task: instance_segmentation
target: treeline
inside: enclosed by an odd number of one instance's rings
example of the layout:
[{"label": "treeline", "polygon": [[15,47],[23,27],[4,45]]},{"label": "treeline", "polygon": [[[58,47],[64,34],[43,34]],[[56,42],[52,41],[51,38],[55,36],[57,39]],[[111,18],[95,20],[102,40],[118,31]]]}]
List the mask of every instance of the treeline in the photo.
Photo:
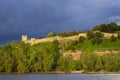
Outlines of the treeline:
[{"label": "treeline", "polygon": [[113,33],[118,31],[119,33],[120,29],[120,26],[113,22],[112,22],[108,24],[101,24],[97,26],[96,25],[93,29],[95,32],[96,30],[99,31],[104,32]]},{"label": "treeline", "polygon": [[[97,55],[90,52],[86,52],[77,60],[73,60],[73,58],[71,55],[64,57],[63,58],[62,48],[62,44],[56,40],[52,42],[48,42],[36,44],[31,46],[30,44],[27,44],[23,42],[17,42],[15,41],[11,43],[13,44],[8,44],[1,47],[0,52],[0,72],[8,72],[6,73],[15,72],[21,73],[30,72],[42,72],[59,71],[63,71],[68,72],[76,70],[96,71],[104,70],[107,71],[119,71],[120,69],[120,63],[119,65],[120,59],[120,53],[112,54],[106,54],[102,56]],[[72,44],[75,45],[75,42]],[[82,43],[77,43],[80,44]]]},{"label": "treeline", "polygon": [[60,54],[59,55],[58,41],[55,40],[54,42],[50,42],[42,43],[31,46],[30,44],[26,44],[23,42],[13,42],[13,43],[9,45],[9,44],[3,46],[0,50],[0,72],[16,72],[20,73],[29,72],[48,72],[52,70],[55,70]]},{"label": "treeline", "polygon": [[[120,32],[120,25],[118,25],[114,22],[112,22],[108,24],[101,24],[92,28],[91,30],[94,31],[98,31],[102,32],[111,33]],[[78,30],[80,31],[73,30],[70,32],[61,32],[57,34],[54,32],[52,32],[48,33],[47,37],[52,37],[56,36],[65,37],[79,35],[77,34],[85,32],[83,31],[82,31]]]},{"label": "treeline", "polygon": [[79,35],[77,34],[82,33],[82,31],[78,31],[74,30],[70,32],[61,32],[58,34],[57,34],[54,32],[52,32],[48,33],[47,37],[52,37],[56,36],[65,37]]}]

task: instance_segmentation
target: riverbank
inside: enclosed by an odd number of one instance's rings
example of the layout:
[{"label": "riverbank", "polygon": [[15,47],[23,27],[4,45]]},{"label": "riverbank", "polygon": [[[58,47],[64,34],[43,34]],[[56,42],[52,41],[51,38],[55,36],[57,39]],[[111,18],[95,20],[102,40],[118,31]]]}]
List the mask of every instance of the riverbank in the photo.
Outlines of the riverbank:
[{"label": "riverbank", "polygon": [[9,72],[11,73],[4,72],[0,72],[0,74],[120,74],[120,70],[119,72],[115,72],[101,71],[96,72],[92,71],[89,71],[81,70],[79,71],[57,71],[43,72],[27,72],[23,73],[17,72]]}]

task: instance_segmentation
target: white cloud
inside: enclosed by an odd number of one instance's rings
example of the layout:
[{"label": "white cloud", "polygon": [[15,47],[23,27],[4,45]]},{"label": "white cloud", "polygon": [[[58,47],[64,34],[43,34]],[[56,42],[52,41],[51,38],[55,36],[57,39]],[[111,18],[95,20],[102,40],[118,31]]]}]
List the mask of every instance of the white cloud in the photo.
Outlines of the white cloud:
[{"label": "white cloud", "polygon": [[120,25],[120,21],[115,23],[117,23],[117,25]]},{"label": "white cloud", "polygon": [[113,21],[115,21],[120,20],[120,16],[111,16],[113,17],[108,18],[108,20]]},{"label": "white cloud", "polygon": [[110,21],[111,23],[111,21],[114,22],[116,22],[119,26],[120,24],[120,16],[113,16],[107,19]]}]

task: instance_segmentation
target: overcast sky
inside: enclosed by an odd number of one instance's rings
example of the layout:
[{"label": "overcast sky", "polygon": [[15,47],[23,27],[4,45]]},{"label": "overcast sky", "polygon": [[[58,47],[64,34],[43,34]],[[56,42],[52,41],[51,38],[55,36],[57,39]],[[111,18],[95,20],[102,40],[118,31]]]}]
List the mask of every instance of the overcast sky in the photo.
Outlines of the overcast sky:
[{"label": "overcast sky", "polygon": [[102,23],[108,23],[112,21],[117,22],[119,25],[120,15],[120,0],[0,0],[0,44],[4,44],[12,41],[13,40],[21,40],[21,36],[22,34],[26,34],[30,37],[34,37],[37,38],[41,36],[45,36],[50,32],[55,32],[57,33],[65,31],[80,30],[84,30],[89,29],[93,27]]}]

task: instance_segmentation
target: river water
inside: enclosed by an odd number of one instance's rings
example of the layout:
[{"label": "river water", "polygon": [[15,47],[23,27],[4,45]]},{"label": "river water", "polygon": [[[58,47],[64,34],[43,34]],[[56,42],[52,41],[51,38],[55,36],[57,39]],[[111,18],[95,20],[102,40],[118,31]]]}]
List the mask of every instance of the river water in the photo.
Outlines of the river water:
[{"label": "river water", "polygon": [[0,74],[0,80],[120,80],[120,74]]}]

